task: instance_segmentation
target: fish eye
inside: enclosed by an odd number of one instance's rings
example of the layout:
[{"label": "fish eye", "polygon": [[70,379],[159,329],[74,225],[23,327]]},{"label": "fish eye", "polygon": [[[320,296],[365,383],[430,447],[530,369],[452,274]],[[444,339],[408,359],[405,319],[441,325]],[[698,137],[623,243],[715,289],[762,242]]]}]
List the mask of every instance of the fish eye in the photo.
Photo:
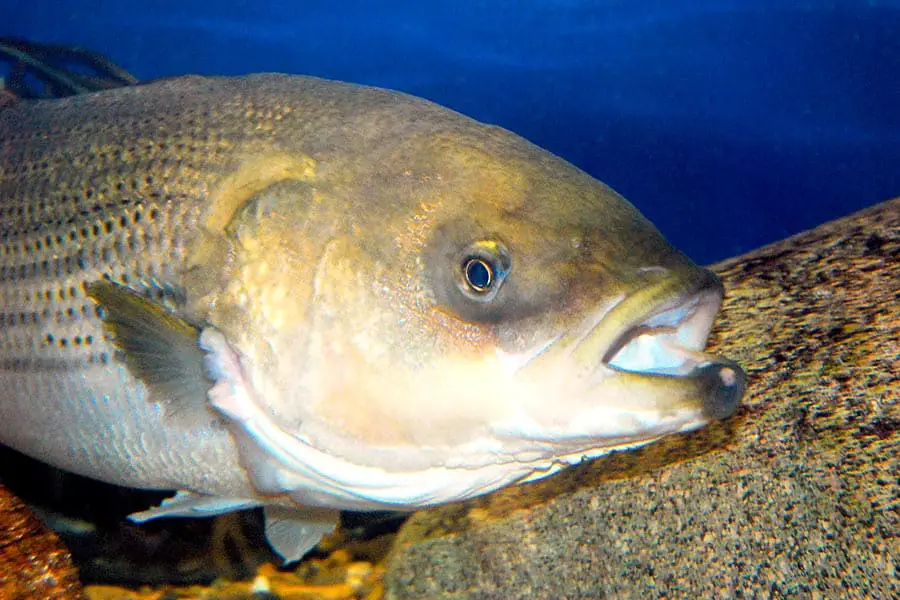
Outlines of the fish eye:
[{"label": "fish eye", "polygon": [[511,263],[508,251],[501,243],[490,241],[480,241],[472,244],[466,249],[459,264],[459,289],[470,299],[481,301],[488,301],[494,298],[510,269]]},{"label": "fish eye", "polygon": [[480,293],[488,292],[494,281],[494,271],[491,265],[481,258],[474,257],[468,259],[463,269],[466,281],[469,287],[474,291]]}]

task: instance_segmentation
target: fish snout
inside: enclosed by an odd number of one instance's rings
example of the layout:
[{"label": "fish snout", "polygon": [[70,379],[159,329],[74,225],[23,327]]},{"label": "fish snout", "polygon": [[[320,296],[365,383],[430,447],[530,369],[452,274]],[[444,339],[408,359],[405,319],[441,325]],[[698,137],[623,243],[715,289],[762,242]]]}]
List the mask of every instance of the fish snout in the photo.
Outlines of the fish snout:
[{"label": "fish snout", "polygon": [[696,380],[703,403],[703,414],[711,420],[720,420],[728,418],[734,414],[746,389],[747,381],[746,374],[736,362],[723,358],[717,357],[715,361],[696,369],[692,377]]}]

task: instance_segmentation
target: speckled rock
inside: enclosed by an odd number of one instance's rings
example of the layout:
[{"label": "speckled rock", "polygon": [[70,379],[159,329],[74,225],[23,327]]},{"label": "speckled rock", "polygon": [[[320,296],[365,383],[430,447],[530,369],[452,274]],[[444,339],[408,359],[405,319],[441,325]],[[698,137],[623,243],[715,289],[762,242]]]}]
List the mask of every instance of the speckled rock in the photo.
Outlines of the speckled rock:
[{"label": "speckled rock", "polygon": [[38,521],[24,504],[0,485],[0,600],[75,600],[83,597],[76,570],[72,565],[69,553],[62,545],[54,534],[48,530]]},{"label": "speckled rock", "polygon": [[729,292],[711,344],[715,352],[735,358],[747,368],[751,387],[736,417],[693,434],[673,437],[637,451],[612,455],[538,483],[507,489],[477,501],[416,513],[402,530],[386,573],[387,596],[394,599],[425,598],[900,598],[897,569],[900,543],[900,434],[900,200],[895,200],[715,266]]}]

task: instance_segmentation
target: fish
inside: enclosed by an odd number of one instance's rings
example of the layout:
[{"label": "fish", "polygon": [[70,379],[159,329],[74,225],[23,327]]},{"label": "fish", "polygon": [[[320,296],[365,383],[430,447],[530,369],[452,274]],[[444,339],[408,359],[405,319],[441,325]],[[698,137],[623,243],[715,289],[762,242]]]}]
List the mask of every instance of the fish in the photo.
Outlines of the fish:
[{"label": "fish", "polygon": [[298,75],[260,74],[238,77],[185,76],[53,100],[22,100],[0,111],[0,443],[59,468],[125,487],[178,491],[159,506],[131,515],[138,522],[159,517],[206,517],[252,507],[263,507],[269,544],[287,561],[298,560],[335,526],[340,510],[409,510],[472,498],[507,485],[540,479],[572,464],[697,428],[735,413],[746,388],[746,374],[735,361],[703,351],[724,293],[720,279],[676,249],[631,203],[592,176],[513,133],[401,92]]}]

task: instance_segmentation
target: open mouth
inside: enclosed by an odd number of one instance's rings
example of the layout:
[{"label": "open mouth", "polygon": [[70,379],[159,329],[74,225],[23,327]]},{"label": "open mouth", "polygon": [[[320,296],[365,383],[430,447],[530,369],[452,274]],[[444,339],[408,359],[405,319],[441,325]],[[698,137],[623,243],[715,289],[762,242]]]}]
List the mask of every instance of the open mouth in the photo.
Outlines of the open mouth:
[{"label": "open mouth", "polygon": [[624,332],[612,343],[602,359],[603,363],[616,370],[638,373],[677,376],[686,376],[710,362],[710,357],[702,353],[721,301],[721,296],[717,290],[709,290],[691,296],[675,306],[655,312]]},{"label": "open mouth", "polygon": [[[710,272],[702,284],[676,302],[658,306],[651,312],[637,315],[623,331],[615,335],[602,356],[601,364],[612,370],[661,385],[670,391],[669,401],[658,396],[655,406],[657,411],[664,411],[667,404],[673,406],[685,401],[696,403],[706,419],[724,419],[734,413],[746,388],[746,375],[737,363],[726,358],[703,352],[714,319],[722,300],[721,286]],[[620,305],[625,313],[644,304],[646,298],[631,299],[629,306]]]}]

